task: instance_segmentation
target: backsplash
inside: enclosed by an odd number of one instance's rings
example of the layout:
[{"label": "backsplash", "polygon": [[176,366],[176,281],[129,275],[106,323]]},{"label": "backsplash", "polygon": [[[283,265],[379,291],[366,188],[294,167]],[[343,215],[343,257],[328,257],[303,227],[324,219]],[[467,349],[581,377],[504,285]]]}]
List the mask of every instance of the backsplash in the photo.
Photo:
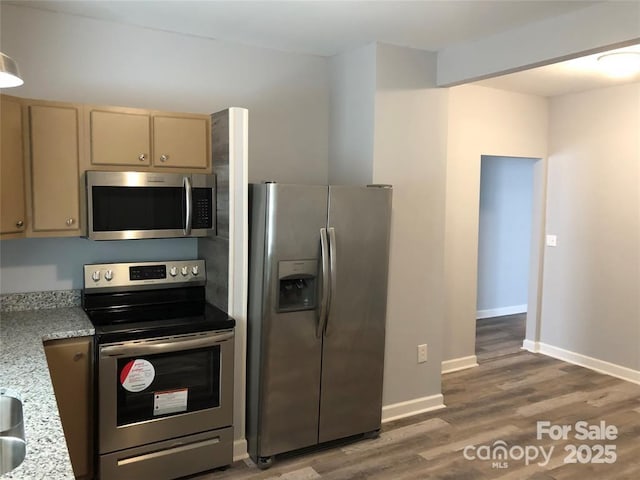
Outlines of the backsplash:
[{"label": "backsplash", "polygon": [[21,293],[12,293],[0,295],[0,312],[48,309],[78,306],[81,304],[81,290],[64,290]]},{"label": "backsplash", "polygon": [[83,287],[83,265],[94,263],[158,261],[192,259],[197,257],[197,240],[192,238],[107,241],[93,241],[81,238],[26,238],[0,241],[0,293],[4,294],[40,291],[44,292],[80,289]]}]

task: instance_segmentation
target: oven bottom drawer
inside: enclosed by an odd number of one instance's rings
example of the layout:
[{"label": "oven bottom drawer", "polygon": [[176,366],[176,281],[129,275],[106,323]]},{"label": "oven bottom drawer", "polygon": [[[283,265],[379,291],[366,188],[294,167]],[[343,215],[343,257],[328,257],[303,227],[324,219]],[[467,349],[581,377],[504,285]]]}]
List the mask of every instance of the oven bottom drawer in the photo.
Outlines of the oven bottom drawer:
[{"label": "oven bottom drawer", "polygon": [[215,468],[231,464],[233,459],[233,427],[221,429],[138,447],[100,456],[100,480],[120,480],[125,479],[148,480],[170,480],[180,477],[194,474]]}]

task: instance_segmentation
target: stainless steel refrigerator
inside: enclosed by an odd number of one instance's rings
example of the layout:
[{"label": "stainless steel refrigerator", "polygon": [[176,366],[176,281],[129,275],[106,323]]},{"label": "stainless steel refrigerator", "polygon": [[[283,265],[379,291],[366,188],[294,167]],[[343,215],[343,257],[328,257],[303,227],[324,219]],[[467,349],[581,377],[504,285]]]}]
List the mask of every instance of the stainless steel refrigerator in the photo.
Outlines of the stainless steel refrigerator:
[{"label": "stainless steel refrigerator", "polygon": [[379,431],[381,414],[390,224],[392,189],[388,186],[312,186],[266,183],[250,185],[250,265],[248,322],[247,437],[250,457],[262,468],[269,467],[275,455],[334,440]]}]

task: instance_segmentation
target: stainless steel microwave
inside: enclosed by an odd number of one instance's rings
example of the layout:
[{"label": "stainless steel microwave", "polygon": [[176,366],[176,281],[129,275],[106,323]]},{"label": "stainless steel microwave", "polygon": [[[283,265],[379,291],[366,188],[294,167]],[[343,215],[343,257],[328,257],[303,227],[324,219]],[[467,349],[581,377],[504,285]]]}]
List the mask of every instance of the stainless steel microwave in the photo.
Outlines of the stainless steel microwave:
[{"label": "stainless steel microwave", "polygon": [[216,197],[215,192],[215,176],[208,174],[191,174],[135,172],[86,171],[87,210],[87,235],[90,240],[111,240],[190,237],[201,237],[215,234]]}]

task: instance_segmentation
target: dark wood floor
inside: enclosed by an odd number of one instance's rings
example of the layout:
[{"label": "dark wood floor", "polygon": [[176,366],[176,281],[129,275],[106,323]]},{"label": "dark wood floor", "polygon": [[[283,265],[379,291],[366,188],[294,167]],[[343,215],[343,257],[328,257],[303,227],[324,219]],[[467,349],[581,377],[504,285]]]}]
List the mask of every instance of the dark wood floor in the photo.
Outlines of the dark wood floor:
[{"label": "dark wood floor", "polygon": [[[477,321],[477,341],[478,367],[443,375],[443,394],[448,408],[384,424],[380,437],[297,457],[277,460],[272,468],[261,472],[249,460],[234,463],[227,471],[195,476],[199,480],[273,479],[294,480],[322,479],[327,480],[422,480],[431,479],[454,480],[489,479],[512,480],[634,480],[640,478],[640,386],[540,355],[520,350],[525,327],[523,315]],[[575,440],[575,423],[584,420],[590,425],[615,425],[619,432],[615,440]],[[573,445],[580,450],[580,460],[598,457],[599,445],[612,445],[617,458],[614,463],[564,463]],[[464,458],[465,447],[475,445],[479,456],[493,448],[498,441],[504,441],[511,454],[504,462]],[[555,425],[571,425],[567,440],[536,439],[536,421],[547,421]],[[518,447],[529,449],[531,455],[542,447],[551,460],[541,467],[542,456],[526,465]],[[467,448],[468,457],[474,452]]]},{"label": "dark wood floor", "polygon": [[476,353],[479,363],[481,363],[507,355],[511,355],[520,352],[525,335],[525,328],[526,314],[518,314],[478,320],[476,324]]}]

